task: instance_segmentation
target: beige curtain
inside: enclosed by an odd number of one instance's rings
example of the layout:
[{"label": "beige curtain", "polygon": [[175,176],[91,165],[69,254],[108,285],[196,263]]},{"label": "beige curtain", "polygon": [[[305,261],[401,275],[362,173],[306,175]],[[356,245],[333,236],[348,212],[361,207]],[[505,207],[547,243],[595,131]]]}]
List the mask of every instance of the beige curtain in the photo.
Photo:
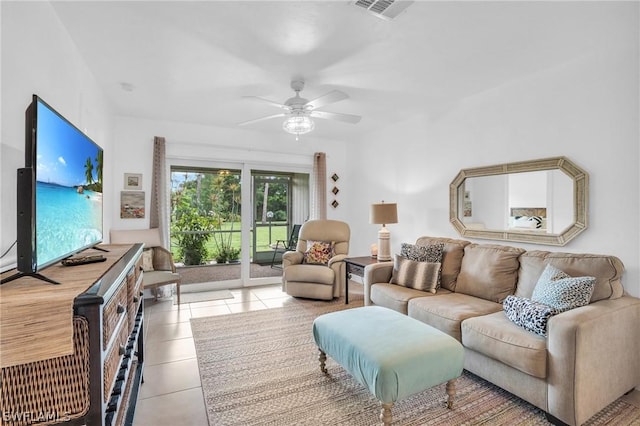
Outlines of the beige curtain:
[{"label": "beige curtain", "polygon": [[150,228],[159,228],[162,245],[168,248],[168,230],[166,194],[165,161],[166,152],[165,141],[165,137],[154,137],[152,184],[150,203]]},{"label": "beige curtain", "polygon": [[326,154],[322,152],[314,153],[313,170],[313,180],[310,219],[327,219],[327,197],[326,193],[327,189],[326,180],[327,182],[326,169]]},{"label": "beige curtain", "polygon": [[310,198],[309,183],[309,174],[295,173],[292,179],[292,224],[302,224],[309,219],[310,214],[309,211]]}]

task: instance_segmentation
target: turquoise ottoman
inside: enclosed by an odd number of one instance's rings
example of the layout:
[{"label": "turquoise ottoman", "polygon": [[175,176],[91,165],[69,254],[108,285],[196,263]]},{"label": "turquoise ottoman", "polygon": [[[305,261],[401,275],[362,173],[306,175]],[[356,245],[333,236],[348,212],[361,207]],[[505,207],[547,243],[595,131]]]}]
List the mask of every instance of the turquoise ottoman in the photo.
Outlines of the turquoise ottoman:
[{"label": "turquoise ottoman", "polygon": [[390,309],[376,306],[367,306],[321,315],[313,322],[313,337],[320,351],[319,359],[321,371],[326,374],[326,355],[330,356],[373,394],[381,403],[380,420],[386,425],[391,424],[391,410],[393,403],[409,396],[445,382],[448,396],[447,407],[452,407],[455,390],[455,379],[461,375],[463,368],[463,347],[456,339],[426,324]]}]

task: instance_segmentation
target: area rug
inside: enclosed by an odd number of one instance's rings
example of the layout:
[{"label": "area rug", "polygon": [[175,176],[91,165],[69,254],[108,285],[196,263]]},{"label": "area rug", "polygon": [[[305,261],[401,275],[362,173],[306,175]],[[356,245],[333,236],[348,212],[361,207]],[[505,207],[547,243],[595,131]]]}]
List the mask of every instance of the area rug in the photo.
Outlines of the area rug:
[{"label": "area rug", "polygon": [[[228,299],[234,298],[233,294],[228,290],[216,290],[212,291],[186,292],[180,291],[180,304],[199,302],[215,300]],[[177,295],[174,295],[173,305],[177,305]]]},{"label": "area rug", "polygon": [[[311,334],[311,325],[314,318],[324,313],[363,305],[361,298],[345,306],[342,298],[332,302],[308,301],[292,299],[286,307],[220,316],[192,319],[191,323],[208,418],[209,426],[236,425],[332,425],[367,426],[379,424],[379,402],[331,358],[327,360],[328,377],[320,372],[317,349]],[[444,385],[437,386],[396,403],[393,409],[393,425],[549,425],[542,411],[467,371],[458,379],[454,410],[446,409],[446,394]],[[640,410],[620,398],[589,421],[587,425],[627,425],[640,423]]]}]

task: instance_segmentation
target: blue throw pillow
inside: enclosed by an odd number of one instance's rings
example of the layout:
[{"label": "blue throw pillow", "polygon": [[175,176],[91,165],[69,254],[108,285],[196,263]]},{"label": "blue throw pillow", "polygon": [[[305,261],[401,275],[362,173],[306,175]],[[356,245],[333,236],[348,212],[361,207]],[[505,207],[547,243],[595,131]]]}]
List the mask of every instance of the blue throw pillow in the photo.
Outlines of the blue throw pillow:
[{"label": "blue throw pillow", "polygon": [[547,305],[555,309],[559,312],[562,312],[589,304],[595,286],[596,278],[588,276],[580,277],[571,277],[564,272],[548,264],[539,279],[534,289],[531,299],[533,301]]}]

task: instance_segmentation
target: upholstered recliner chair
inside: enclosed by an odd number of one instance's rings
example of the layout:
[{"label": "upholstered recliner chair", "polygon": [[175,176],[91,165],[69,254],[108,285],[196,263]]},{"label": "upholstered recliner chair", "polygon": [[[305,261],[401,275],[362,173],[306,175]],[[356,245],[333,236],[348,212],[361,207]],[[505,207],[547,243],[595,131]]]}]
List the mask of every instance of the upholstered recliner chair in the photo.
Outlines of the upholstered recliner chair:
[{"label": "upholstered recliner chair", "polygon": [[345,286],[345,266],[343,261],[347,256],[349,248],[350,229],[347,223],[335,220],[310,220],[303,224],[300,230],[296,251],[288,251],[283,254],[283,291],[292,296],[315,299],[330,300],[341,295]]}]

